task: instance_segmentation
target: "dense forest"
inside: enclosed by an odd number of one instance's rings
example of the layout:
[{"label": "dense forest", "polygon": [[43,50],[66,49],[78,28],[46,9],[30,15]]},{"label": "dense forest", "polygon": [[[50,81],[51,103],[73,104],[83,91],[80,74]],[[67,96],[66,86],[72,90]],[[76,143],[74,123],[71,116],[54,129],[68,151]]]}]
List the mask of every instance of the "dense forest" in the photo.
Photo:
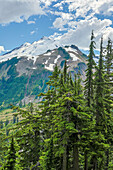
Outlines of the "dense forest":
[{"label": "dense forest", "polygon": [[[52,74],[47,82],[48,90],[46,93],[41,93],[39,96],[43,97],[43,99],[36,108],[32,102],[28,109],[17,106],[11,106],[13,110],[17,110],[17,114],[14,115],[13,123],[10,126],[8,122],[0,122],[0,169],[3,170],[71,170],[113,170],[113,55],[112,42],[109,37],[107,47],[103,47],[103,38],[101,38],[100,47],[100,52],[98,66],[95,62],[93,58],[95,55],[95,47],[96,45],[94,35],[92,31],[89,53],[87,62],[86,79],[84,83],[81,79],[80,72],[76,73],[74,80],[72,77],[70,72],[68,72],[68,66],[66,60],[62,72],[56,65]],[[16,119],[21,116],[21,119]]]}]

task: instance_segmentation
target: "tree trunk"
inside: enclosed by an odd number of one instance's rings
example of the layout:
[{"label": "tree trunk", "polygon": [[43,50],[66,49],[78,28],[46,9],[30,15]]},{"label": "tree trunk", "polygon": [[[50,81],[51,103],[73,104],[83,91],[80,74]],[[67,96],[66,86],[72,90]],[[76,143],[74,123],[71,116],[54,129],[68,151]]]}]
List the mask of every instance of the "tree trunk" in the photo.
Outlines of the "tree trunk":
[{"label": "tree trunk", "polygon": [[76,144],[74,144],[73,149],[73,170],[79,170],[79,160],[78,147],[77,148]]},{"label": "tree trunk", "polygon": [[105,170],[108,170],[109,162],[109,150],[108,148],[105,154],[106,154],[106,161],[105,166]]},{"label": "tree trunk", "polygon": [[60,165],[57,169],[56,167],[56,170],[59,169],[57,170],[62,170],[63,164],[63,154],[60,159]]},{"label": "tree trunk", "polygon": [[97,162],[96,158],[94,158],[93,163],[93,170],[97,170]]},{"label": "tree trunk", "polygon": [[84,170],[88,170],[88,162],[87,151],[85,151],[85,156],[84,154],[85,158],[85,165]]},{"label": "tree trunk", "polygon": [[67,170],[69,170],[69,143],[67,146],[67,168],[66,166]]},{"label": "tree trunk", "polygon": [[63,156],[63,170],[67,170],[67,162],[68,164],[67,157],[67,145],[63,146],[65,147],[65,150]]}]

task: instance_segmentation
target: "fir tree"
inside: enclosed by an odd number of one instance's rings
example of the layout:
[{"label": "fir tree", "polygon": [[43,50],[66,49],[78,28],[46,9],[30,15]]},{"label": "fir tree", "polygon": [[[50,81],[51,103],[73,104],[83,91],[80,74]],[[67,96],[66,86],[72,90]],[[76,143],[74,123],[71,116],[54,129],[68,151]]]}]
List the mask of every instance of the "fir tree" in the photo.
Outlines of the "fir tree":
[{"label": "fir tree", "polygon": [[11,144],[10,145],[8,154],[7,158],[7,162],[5,168],[5,169],[10,170],[14,170],[15,169],[16,157],[16,151],[14,145],[14,140],[12,137]]},{"label": "fir tree", "polygon": [[112,42],[110,38],[109,37],[108,42],[106,50],[105,61],[105,66],[106,72],[110,79],[110,75],[112,71],[111,68],[112,70],[112,62],[113,58],[112,47]]},{"label": "fir tree", "polygon": [[96,74],[96,81],[95,81],[97,85],[96,90],[96,98],[95,96],[96,102],[96,123],[98,127],[99,123],[101,125],[102,118],[104,115],[103,116],[104,110],[104,102],[103,104],[104,100],[103,102],[104,90],[104,73],[103,58],[103,48],[102,46],[103,42],[103,38],[101,38],[100,51],[100,55],[99,62]]},{"label": "fir tree", "polygon": [[[23,109],[13,106],[13,109],[17,109],[19,117],[22,117],[22,120],[16,123],[13,127],[14,135],[19,145],[19,149],[17,149],[13,138],[9,147],[8,154],[3,146],[0,146],[1,153],[0,157],[3,163],[5,159],[4,153],[6,153],[6,164],[3,165],[5,169],[26,169],[54,170],[68,170],[72,169],[77,170],[82,169],[86,170],[90,169],[95,170],[99,169],[99,170],[103,169],[107,170],[111,168],[112,169],[113,146],[112,148],[113,141],[113,126],[112,119],[113,121],[112,98],[112,67],[113,53],[111,39],[108,40],[107,50],[107,54],[105,58],[105,64],[103,58],[103,38],[101,38],[100,51],[100,56],[98,65],[96,68],[93,58],[95,54],[94,53],[95,44],[93,30],[91,37],[90,51],[88,61],[88,67],[86,73],[86,78],[84,92],[83,91],[83,87],[81,85],[81,81],[80,74],[75,75],[75,79],[73,80],[68,70],[67,62],[65,61],[64,67],[63,71],[59,70],[56,64],[48,84],[48,89],[46,93],[42,93],[38,96],[42,96],[43,99],[36,111],[32,103],[29,108]],[[0,134],[0,140],[3,141],[2,138],[7,139],[11,136],[4,137],[3,133],[5,130],[10,131],[7,126],[7,128],[2,128]],[[8,140],[4,140],[8,144],[9,146]],[[0,165],[3,164],[0,160]]]},{"label": "fir tree", "polygon": [[[97,140],[96,143],[94,141],[94,146],[96,153],[93,158],[93,168],[99,168],[99,166],[104,166],[103,160],[102,159],[104,159],[104,150],[109,146],[105,141],[105,134],[107,130],[106,112],[105,108],[104,99],[105,86],[104,73],[103,56],[103,38],[101,38],[100,51],[100,56],[98,65],[97,70],[95,75],[96,75],[95,81],[96,85],[96,86],[95,103],[96,101],[95,108],[96,124],[95,130],[96,134],[95,139]],[[98,157],[100,158],[101,156],[101,161],[99,163],[98,159],[99,161]]]},{"label": "fir tree", "polygon": [[[110,39],[108,39],[108,43],[107,45],[106,52],[107,54],[105,56],[105,76],[104,74],[105,84],[104,99],[104,103],[107,114],[106,115],[107,128],[107,132],[105,134],[106,142],[111,145],[112,145],[112,139],[111,141],[113,132],[112,129],[113,129],[112,124],[112,102],[113,104],[112,97],[112,84],[111,86],[112,78],[112,72],[113,64],[112,62],[113,58],[112,47],[112,43]],[[106,157],[105,169],[107,170],[109,166],[110,158],[110,150],[109,147],[105,153]]]},{"label": "fir tree", "polygon": [[94,82],[93,78],[94,80],[94,75],[93,70],[94,72],[93,68],[94,69],[96,64],[95,63],[93,57],[95,56],[94,52],[95,46],[94,35],[92,30],[91,39],[90,49],[89,51],[88,62],[87,67],[88,67],[86,71],[86,75],[85,86],[85,94],[87,101],[87,106],[90,107],[93,102],[94,96]]},{"label": "fir tree", "polygon": [[39,119],[39,115],[34,112],[31,112],[31,110],[25,110],[21,109],[18,107],[12,106],[13,109],[18,111],[18,115],[22,117],[23,119],[16,124],[14,128],[15,132],[15,138],[17,138],[17,141],[19,145],[20,149],[19,153],[21,158],[23,158],[20,161],[21,167],[23,167],[25,169],[35,166],[38,162],[39,158],[40,144],[39,146],[40,140],[40,135],[39,131],[40,127]]},{"label": "fir tree", "polygon": [[[87,65],[86,76],[85,84],[84,93],[86,101],[86,112],[90,117],[92,122],[95,119],[92,119],[94,112],[93,106],[94,104],[94,72],[96,65],[93,58],[95,57],[94,51],[95,47],[94,35],[93,30],[91,36],[91,41],[89,49],[88,61]],[[89,169],[88,168],[88,155],[87,157],[88,152],[86,148],[85,150],[85,170]],[[89,144],[90,145],[89,143],[87,147],[90,148]],[[89,136],[90,141],[91,139],[90,137],[92,136]]]},{"label": "fir tree", "polygon": [[48,92],[44,94],[42,93],[39,95],[43,96],[43,101],[41,103],[43,104],[40,106],[41,112],[39,114],[41,115],[42,123],[42,127],[43,131],[42,135],[43,133],[45,140],[43,140],[42,152],[43,154],[42,156],[44,157],[43,162],[40,156],[41,167],[45,168],[46,169],[52,169],[55,165],[53,161],[55,159],[53,151],[53,133],[54,127],[53,118],[55,114],[55,110],[54,105],[57,99],[57,90],[59,87],[59,74],[60,72],[57,66],[58,65],[56,65],[52,74],[49,78],[50,78],[49,82],[47,83],[49,87]]}]

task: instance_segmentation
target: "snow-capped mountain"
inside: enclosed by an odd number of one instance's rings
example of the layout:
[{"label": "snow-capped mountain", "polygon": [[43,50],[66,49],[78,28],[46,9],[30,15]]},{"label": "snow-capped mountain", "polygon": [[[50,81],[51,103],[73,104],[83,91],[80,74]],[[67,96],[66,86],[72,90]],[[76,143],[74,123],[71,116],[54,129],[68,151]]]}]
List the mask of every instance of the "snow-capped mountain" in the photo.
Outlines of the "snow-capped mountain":
[{"label": "snow-capped mountain", "polygon": [[17,48],[16,48],[13,50],[7,53],[2,56],[0,56],[0,62],[5,61],[14,57],[18,57],[18,58],[23,56],[27,56],[29,59],[33,57],[37,58],[38,56],[39,55],[44,53],[48,50],[52,50],[58,47],[59,47],[59,46],[58,42],[54,41],[54,40],[47,37],[44,37],[42,38],[38,41],[36,41],[31,44],[26,42],[26,43]]},{"label": "snow-capped mountain", "polygon": [[[43,64],[45,65],[45,69],[47,69],[51,71],[53,71],[54,65],[60,63],[57,61],[61,61],[61,56],[56,54],[56,49],[58,49],[59,45],[55,40],[45,37],[44,37],[38,41],[36,41],[31,44],[26,42],[26,43],[15,49],[1,56],[0,57],[0,62],[4,62],[8,60],[10,60],[15,57],[17,57],[17,59],[24,57],[28,60],[32,60],[34,65],[38,60],[38,62],[41,64]],[[72,45],[70,46],[66,46],[61,48],[63,49],[68,53],[69,53],[71,61],[76,61],[76,62],[84,60],[85,63],[86,61],[82,58],[81,57],[82,53],[81,52],[76,46]],[[43,58],[43,62],[41,59],[42,57]],[[40,60],[42,61],[42,63],[40,63]]]},{"label": "snow-capped mountain", "polygon": [[30,43],[26,43],[19,47],[11,51],[4,55],[0,56],[0,105],[4,102],[8,104],[11,103],[17,104],[20,100],[27,102],[26,103],[35,99],[39,100],[40,99],[35,96],[41,92],[45,91],[47,87],[46,82],[50,79],[48,78],[53,70],[56,63],[60,69],[63,69],[63,66],[66,59],[67,61],[67,65],[69,66],[68,71],[72,72],[72,76],[79,71],[80,71],[83,79],[85,78],[86,63],[87,56],[80,51],[75,45],[67,46],[59,46],[56,42],[49,38],[43,37],[42,39],[38,41],[31,44]]}]

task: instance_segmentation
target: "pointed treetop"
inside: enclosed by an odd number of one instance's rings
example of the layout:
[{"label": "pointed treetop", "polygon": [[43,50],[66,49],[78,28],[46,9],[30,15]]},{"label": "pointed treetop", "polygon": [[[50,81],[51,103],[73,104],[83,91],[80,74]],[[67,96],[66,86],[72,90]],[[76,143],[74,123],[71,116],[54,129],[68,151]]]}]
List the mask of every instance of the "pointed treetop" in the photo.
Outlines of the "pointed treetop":
[{"label": "pointed treetop", "polygon": [[100,48],[100,52],[102,55],[103,45],[103,35],[101,38]]},{"label": "pointed treetop", "polygon": [[101,46],[103,43],[103,36],[101,36]]},{"label": "pointed treetop", "polygon": [[91,37],[91,41],[95,38],[94,35],[93,30],[92,29]]}]

